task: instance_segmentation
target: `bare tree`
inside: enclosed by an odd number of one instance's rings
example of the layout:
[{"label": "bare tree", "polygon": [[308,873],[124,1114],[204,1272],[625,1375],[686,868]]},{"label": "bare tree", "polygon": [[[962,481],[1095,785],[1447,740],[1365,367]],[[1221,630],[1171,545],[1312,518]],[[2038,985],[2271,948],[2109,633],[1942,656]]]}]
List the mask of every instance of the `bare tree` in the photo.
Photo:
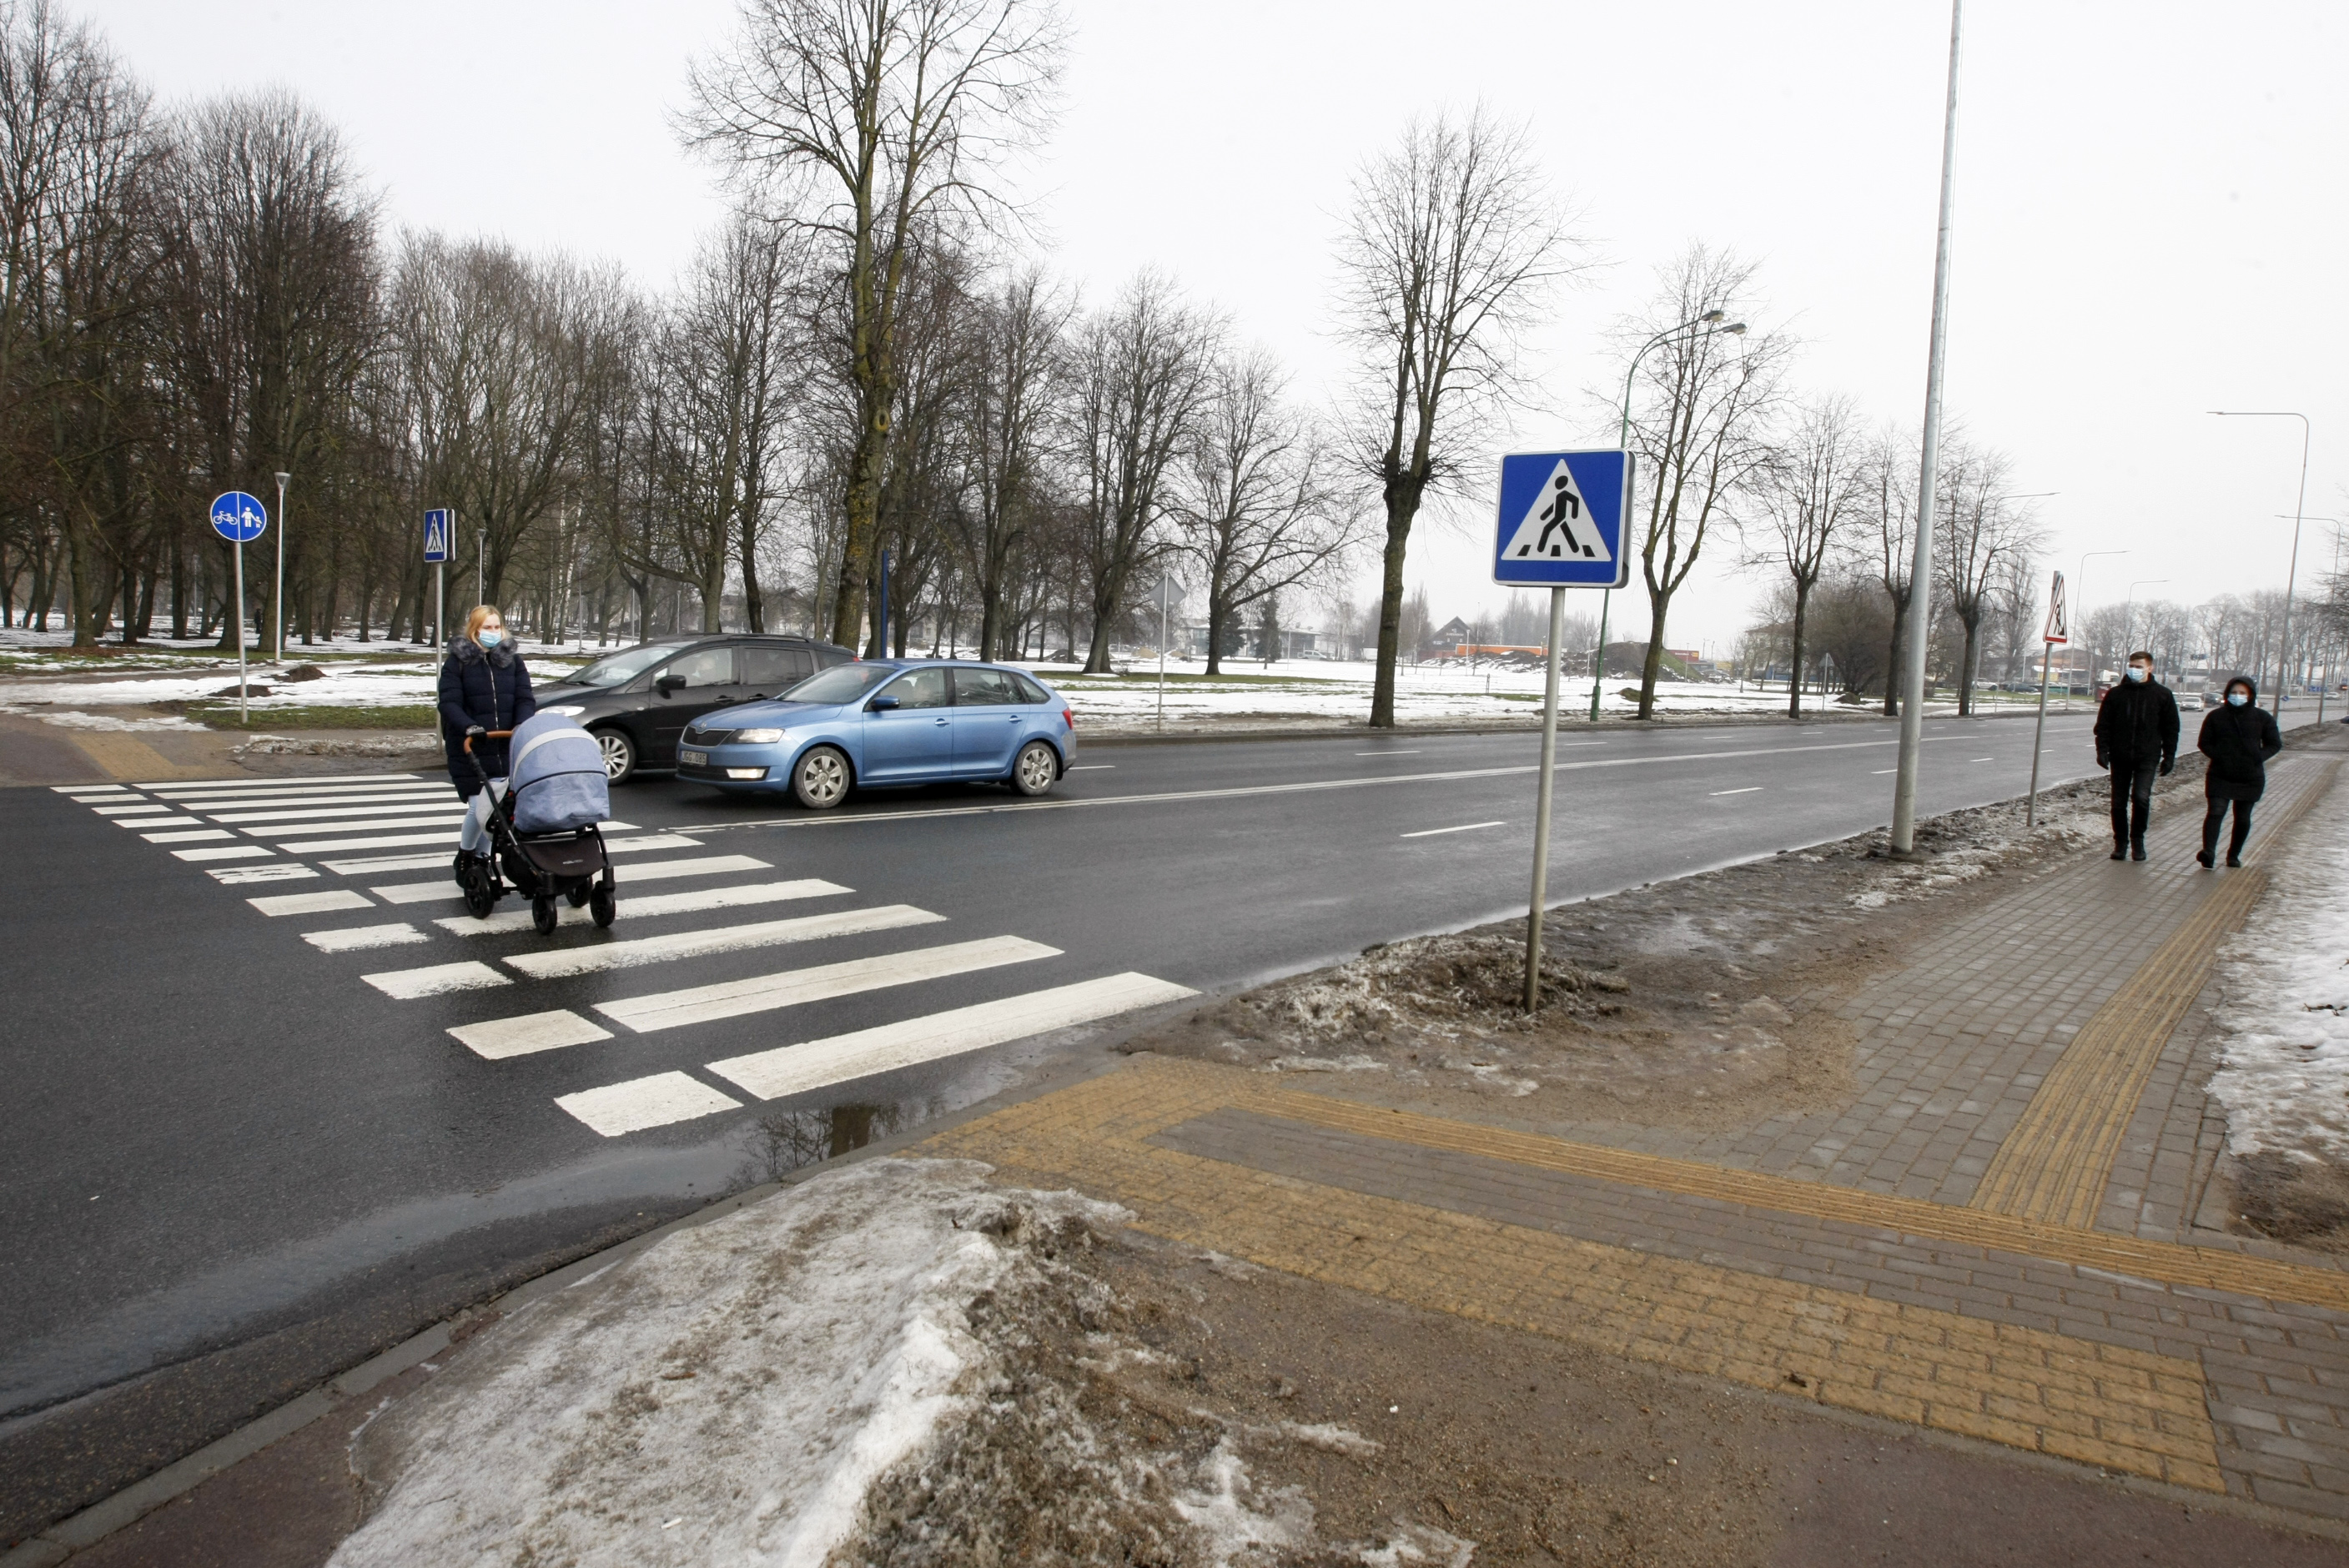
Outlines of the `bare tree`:
[{"label": "bare tree", "polygon": [[2039,531],[2031,514],[2015,507],[2008,494],[2012,463],[2003,454],[1973,449],[1954,438],[1944,443],[1940,488],[1947,511],[1937,530],[1941,542],[1940,567],[1951,605],[1963,630],[1963,645],[1957,670],[1960,714],[1971,716],[1983,623],[2010,561],[2034,549]]},{"label": "bare tree", "polygon": [[1170,483],[1178,459],[1194,438],[1206,396],[1209,367],[1220,331],[1219,323],[1181,304],[1164,277],[1146,272],[1131,284],[1116,305],[1086,318],[1080,330],[1071,395],[1071,447],[1081,475],[1081,564],[1092,622],[1085,668],[1090,674],[1108,672],[1110,641],[1131,577],[1165,547],[1158,528],[1173,500]]},{"label": "bare tree", "polygon": [[1891,675],[1901,667],[1902,639],[1912,587],[1915,507],[1916,439],[1888,425],[1876,433],[1866,458],[1865,504],[1868,518],[1866,555],[1890,609],[1883,709],[1887,717],[1898,716],[1899,683]]},{"label": "bare tree", "polygon": [[1789,717],[1799,717],[1808,614],[1813,593],[1827,563],[1844,550],[1856,528],[1864,523],[1867,472],[1851,400],[1838,396],[1815,399],[1802,408],[1791,431],[1772,454],[1758,484],[1760,508],[1769,544],[1759,558],[1778,563],[1787,573],[1791,585]]},{"label": "bare tree", "polygon": [[1395,667],[1402,635],[1405,561],[1411,528],[1427,494],[1454,479],[1461,468],[1448,439],[1464,416],[1502,398],[1520,335],[1537,317],[1548,285],[1583,267],[1585,256],[1545,191],[1522,129],[1503,125],[1480,107],[1461,122],[1444,117],[1408,125],[1397,148],[1371,161],[1353,181],[1352,210],[1339,248],[1342,330],[1361,356],[1360,411],[1355,421],[1356,460],[1380,489],[1386,521],[1377,662],[1370,724],[1393,726]]},{"label": "bare tree", "polygon": [[1270,355],[1260,350],[1220,358],[1210,377],[1206,407],[1187,457],[1188,481],[1176,512],[1186,536],[1186,548],[1203,567],[1208,603],[1207,675],[1216,675],[1240,612],[1261,600],[1268,608],[1282,591],[1305,581],[1338,559],[1354,540],[1354,528],[1331,491],[1329,456],[1311,421],[1282,403],[1286,379]]},{"label": "bare tree", "polygon": [[843,476],[845,536],[830,633],[835,642],[853,643],[864,618],[865,585],[874,565],[886,449],[896,403],[898,334],[903,289],[919,243],[959,219],[987,219],[1002,213],[1002,166],[1046,127],[1065,28],[1058,14],[1037,0],[742,0],[738,35],[729,48],[693,68],[687,138],[771,189],[794,220],[827,242],[847,309],[844,377],[854,391],[856,422]]},{"label": "bare tree", "polygon": [[[1750,332],[1741,336],[1707,333],[1681,335],[1644,360],[1644,395],[1631,422],[1631,438],[1651,476],[1640,550],[1651,620],[1639,698],[1639,717],[1652,717],[1671,600],[1695,566],[1716,522],[1732,521],[1729,504],[1764,472],[1770,457],[1768,428],[1790,344],[1776,335]],[[1694,243],[1663,270],[1661,287],[1648,314],[1624,325],[1625,340],[1641,342],[1716,309],[1750,321],[1754,265]]]},{"label": "bare tree", "polygon": [[1045,475],[1046,444],[1063,368],[1064,335],[1072,307],[1032,268],[1013,277],[979,308],[974,328],[975,386],[966,405],[968,482],[963,502],[951,514],[965,572],[980,600],[979,658],[1004,657],[1008,601],[1038,517]]}]

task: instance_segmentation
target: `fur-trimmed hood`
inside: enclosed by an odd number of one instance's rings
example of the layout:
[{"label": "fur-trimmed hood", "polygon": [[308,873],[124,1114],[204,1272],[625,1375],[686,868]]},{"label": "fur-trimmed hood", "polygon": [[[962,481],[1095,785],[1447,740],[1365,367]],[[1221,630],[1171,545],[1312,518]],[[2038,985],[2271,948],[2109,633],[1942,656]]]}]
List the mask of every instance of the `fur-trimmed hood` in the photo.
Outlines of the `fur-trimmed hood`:
[{"label": "fur-trimmed hood", "polygon": [[462,664],[484,660],[500,670],[511,667],[518,656],[510,644],[502,641],[496,647],[486,648],[469,635],[460,634],[450,639],[446,651],[447,655]]}]

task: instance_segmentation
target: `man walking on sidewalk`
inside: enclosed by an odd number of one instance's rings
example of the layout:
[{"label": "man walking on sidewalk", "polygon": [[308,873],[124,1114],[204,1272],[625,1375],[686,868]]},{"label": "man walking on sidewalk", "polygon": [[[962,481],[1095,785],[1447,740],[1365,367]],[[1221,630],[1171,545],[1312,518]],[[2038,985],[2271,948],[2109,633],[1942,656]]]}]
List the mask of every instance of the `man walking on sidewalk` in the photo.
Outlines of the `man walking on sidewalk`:
[{"label": "man walking on sidewalk", "polygon": [[2153,658],[2147,651],[2130,654],[2126,679],[2104,696],[2093,730],[2099,765],[2111,769],[2111,814],[2115,842],[2111,859],[2146,861],[2145,839],[2155,778],[2168,775],[2174,766],[2182,725],[2171,690],[2152,678]]}]

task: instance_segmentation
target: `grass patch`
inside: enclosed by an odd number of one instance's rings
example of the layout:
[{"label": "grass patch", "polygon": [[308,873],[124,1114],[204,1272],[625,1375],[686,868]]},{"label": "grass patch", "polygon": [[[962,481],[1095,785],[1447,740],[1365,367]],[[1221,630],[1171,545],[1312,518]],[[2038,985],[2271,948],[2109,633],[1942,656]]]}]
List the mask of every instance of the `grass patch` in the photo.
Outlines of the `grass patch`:
[{"label": "grass patch", "polygon": [[292,729],[437,730],[439,717],[437,707],[423,704],[378,707],[341,705],[270,706],[253,708],[249,724],[239,724],[237,705],[233,701],[211,700],[187,704],[182,710],[189,718],[215,729]]}]

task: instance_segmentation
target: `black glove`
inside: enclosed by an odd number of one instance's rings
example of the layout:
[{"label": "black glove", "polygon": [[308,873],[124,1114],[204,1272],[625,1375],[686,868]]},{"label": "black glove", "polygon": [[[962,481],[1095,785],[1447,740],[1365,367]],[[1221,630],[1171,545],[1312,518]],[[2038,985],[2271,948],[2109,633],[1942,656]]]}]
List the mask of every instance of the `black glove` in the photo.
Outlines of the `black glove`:
[{"label": "black glove", "polygon": [[2175,756],[2164,757],[2159,766],[2158,772],[2159,776],[2166,777],[2171,773],[2175,766]]},{"label": "black glove", "polygon": [[2100,769],[2108,769],[2110,765],[2107,755],[2101,748],[2096,754],[2096,765]]}]

